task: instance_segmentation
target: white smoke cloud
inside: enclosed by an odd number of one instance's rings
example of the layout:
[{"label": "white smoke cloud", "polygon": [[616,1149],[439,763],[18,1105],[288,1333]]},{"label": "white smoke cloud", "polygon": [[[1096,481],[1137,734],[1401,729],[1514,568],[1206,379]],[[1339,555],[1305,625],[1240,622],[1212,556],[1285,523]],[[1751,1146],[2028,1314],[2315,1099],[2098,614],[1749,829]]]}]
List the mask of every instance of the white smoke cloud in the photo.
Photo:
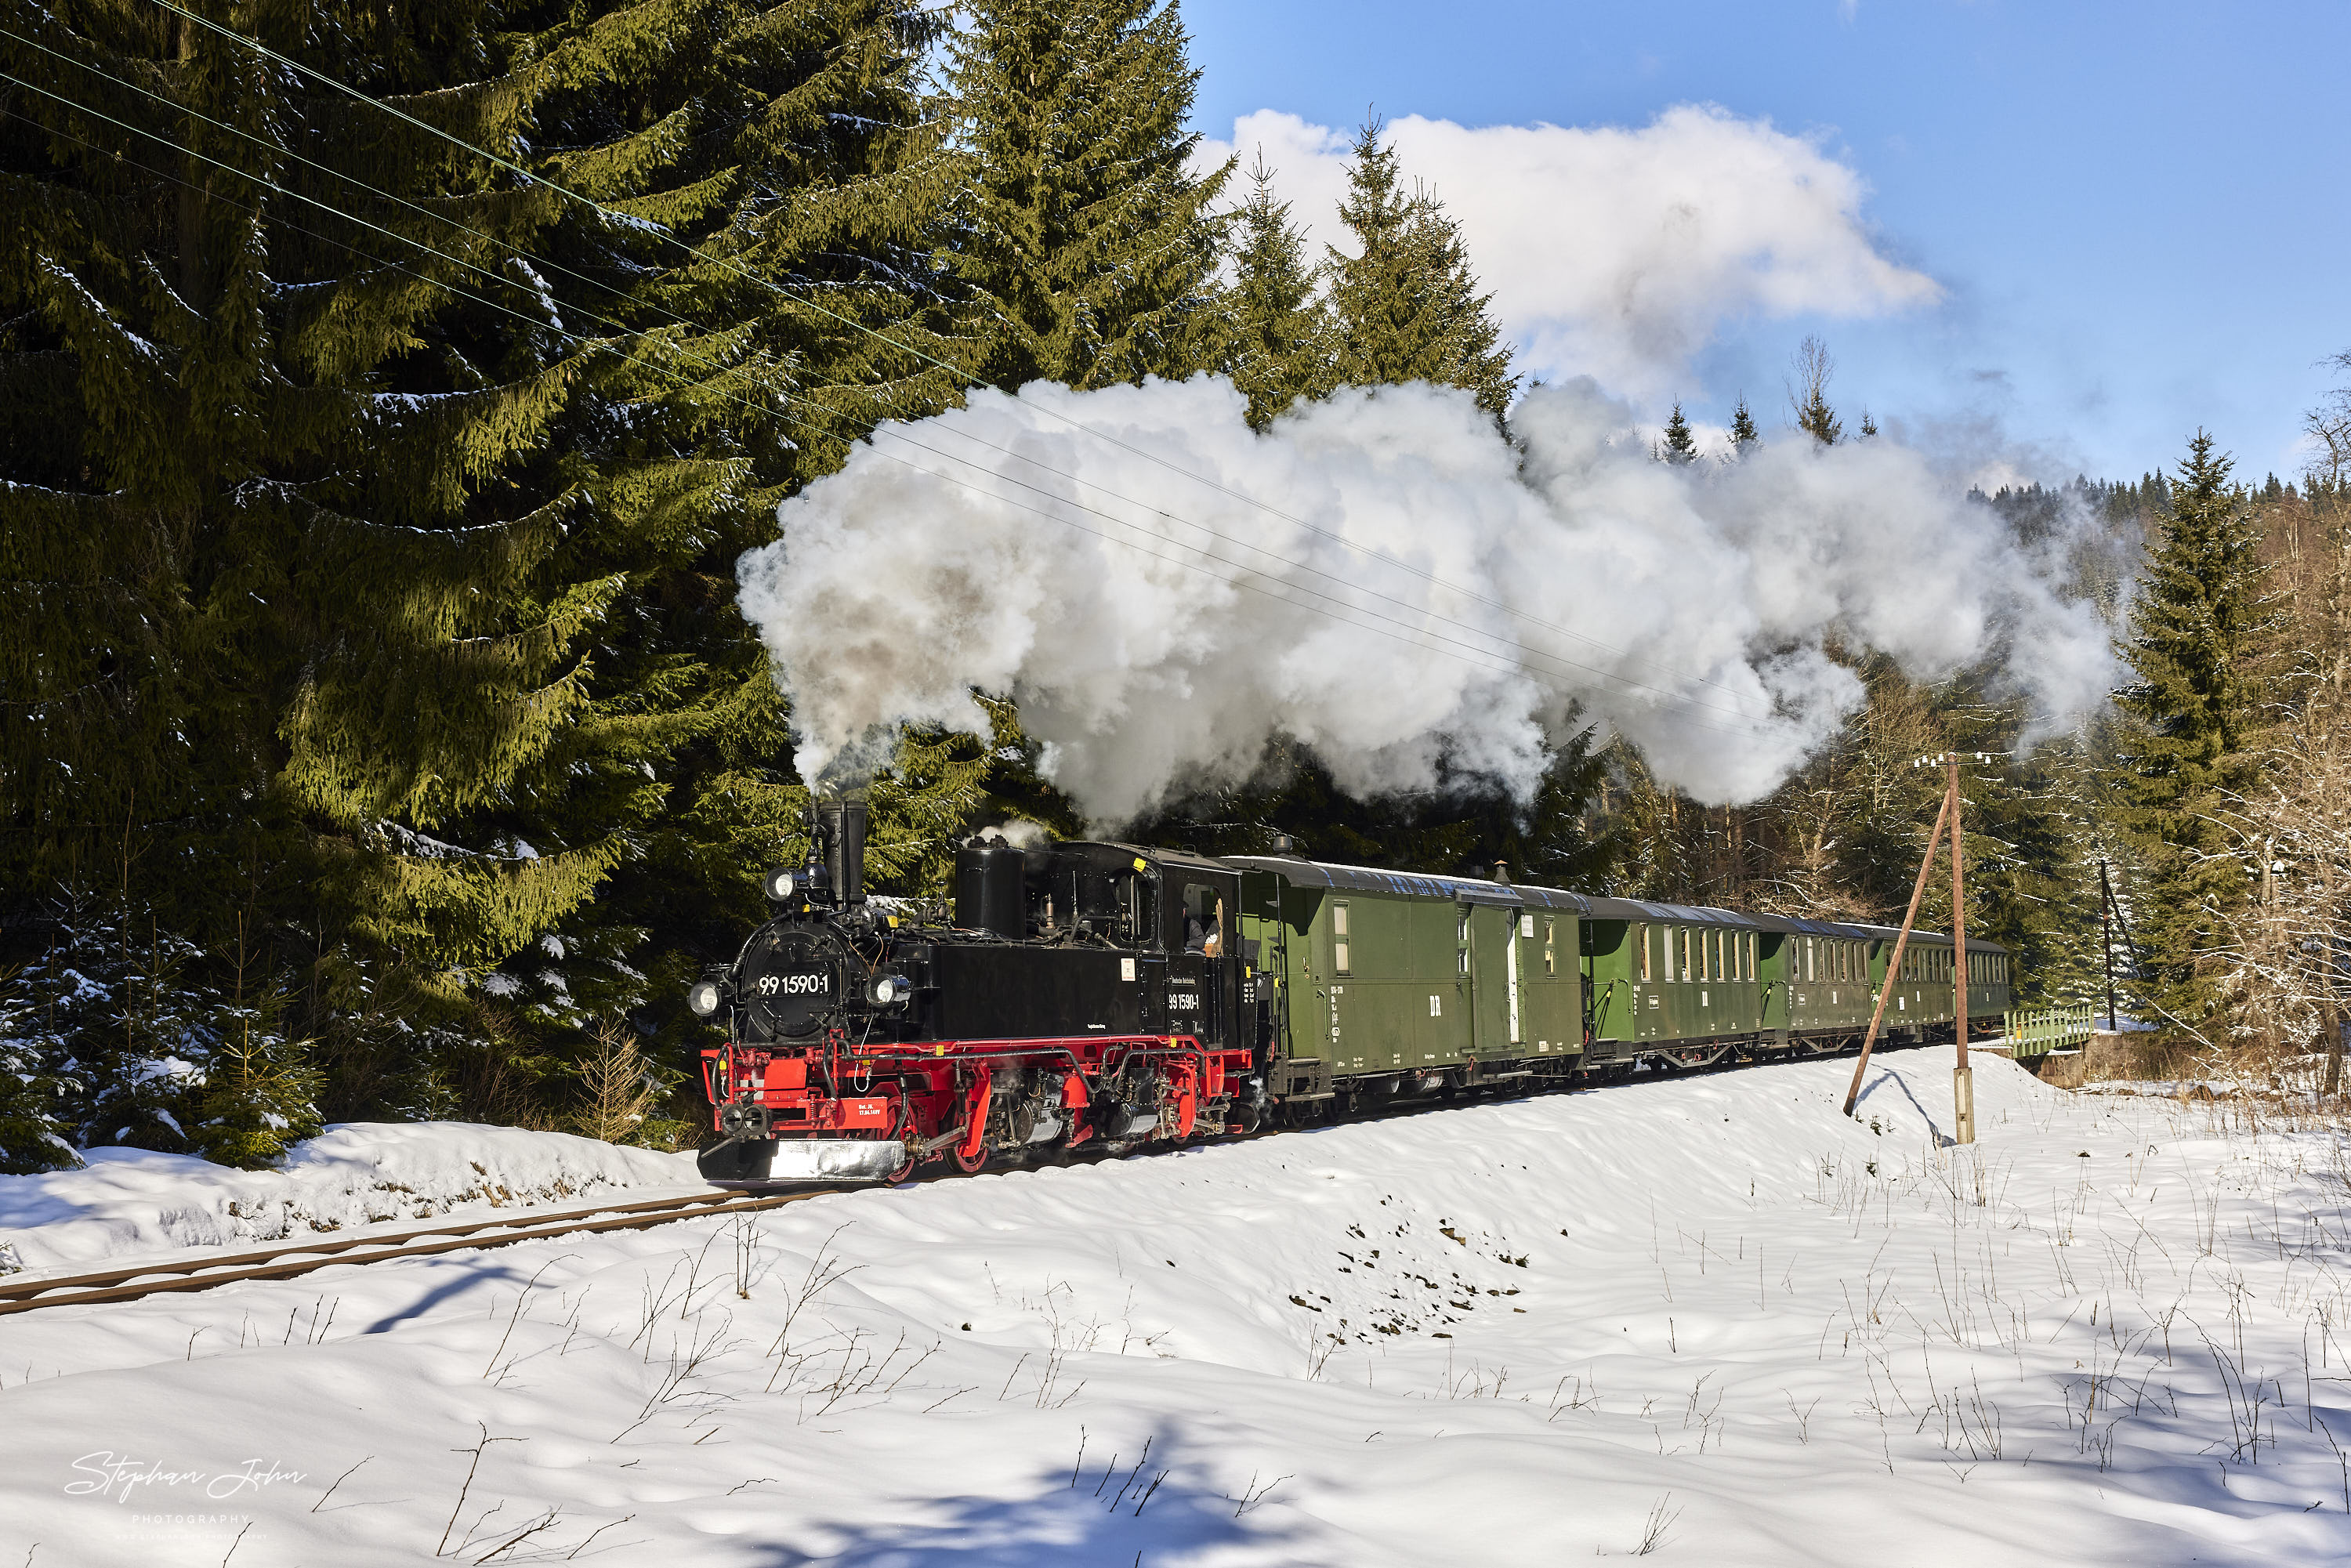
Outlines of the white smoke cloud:
[{"label": "white smoke cloud", "polygon": [[740,560],[741,601],[791,699],[804,777],[849,767],[877,728],[925,721],[987,733],[971,688],[1011,694],[1054,781],[1102,824],[1131,819],[1176,787],[1246,778],[1276,732],[1306,741],[1350,792],[1428,788],[1444,762],[1491,776],[1524,799],[1541,777],[1544,743],[1580,712],[1631,737],[1660,774],[1709,802],[1760,797],[1802,762],[1861,700],[1859,683],[1821,652],[1831,633],[1884,650],[1923,676],[1945,672],[2011,636],[2015,675],[2055,722],[2087,710],[2107,685],[2107,634],[2088,608],[2059,601],[1989,509],[1962,502],[1917,454],[1883,439],[1823,450],[1799,437],[1766,444],[1733,465],[1653,463],[1627,410],[1586,381],[1536,391],[1513,412],[1509,443],[1460,392],[1418,385],[1343,392],[1253,434],[1230,384],[1208,378],[1082,392],[1043,383],[881,433],[843,467],[780,507],[781,538]]},{"label": "white smoke cloud", "polygon": [[[1868,319],[1931,304],[1942,294],[1933,278],[1886,257],[1860,213],[1868,189],[1859,173],[1809,141],[1710,106],[1673,107],[1644,129],[1497,126],[1475,128],[1409,115],[1388,127],[1406,175],[1426,181],[1457,220],[1505,332],[1524,347],[1524,364],[1552,379],[1584,373],[1640,398],[1663,397],[1724,322],[1750,316]],[[1275,188],[1321,243],[1347,239],[1334,214],[1344,191],[1350,134],[1269,110],[1238,120],[1231,141],[1204,142],[1199,162],[1211,167],[1237,151],[1246,167],[1259,150],[1276,171]]]}]

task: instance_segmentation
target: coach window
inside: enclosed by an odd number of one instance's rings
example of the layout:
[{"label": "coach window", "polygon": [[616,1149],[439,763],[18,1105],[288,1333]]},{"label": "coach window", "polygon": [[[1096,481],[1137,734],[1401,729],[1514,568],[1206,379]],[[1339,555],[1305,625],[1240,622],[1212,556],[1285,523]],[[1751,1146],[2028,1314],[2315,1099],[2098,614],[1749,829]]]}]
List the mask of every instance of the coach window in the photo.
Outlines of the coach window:
[{"label": "coach window", "polygon": [[1751,931],[1745,934],[1744,940],[1745,970],[1744,978],[1751,983],[1758,978],[1758,936]]},{"label": "coach window", "polygon": [[1631,928],[1632,941],[1636,956],[1636,974],[1639,980],[1645,983],[1651,981],[1653,973],[1648,925],[1635,922]]},{"label": "coach window", "polygon": [[1463,905],[1458,912],[1457,953],[1458,973],[1466,976],[1469,971],[1469,948],[1470,919],[1468,908]]},{"label": "coach window", "polygon": [[1719,981],[1728,977],[1728,965],[1727,950],[1730,934],[1718,929],[1710,935],[1710,955],[1713,977]]},{"label": "coach window", "polygon": [[1336,974],[1344,975],[1351,974],[1351,948],[1348,903],[1340,900],[1332,904],[1333,962]]},{"label": "coach window", "polygon": [[1678,952],[1675,977],[1681,982],[1687,983],[1692,977],[1692,966],[1690,947],[1690,927],[1675,927]]},{"label": "coach window", "polygon": [[1544,972],[1547,977],[1554,977],[1556,973],[1555,916],[1544,916],[1542,922],[1543,954]]}]

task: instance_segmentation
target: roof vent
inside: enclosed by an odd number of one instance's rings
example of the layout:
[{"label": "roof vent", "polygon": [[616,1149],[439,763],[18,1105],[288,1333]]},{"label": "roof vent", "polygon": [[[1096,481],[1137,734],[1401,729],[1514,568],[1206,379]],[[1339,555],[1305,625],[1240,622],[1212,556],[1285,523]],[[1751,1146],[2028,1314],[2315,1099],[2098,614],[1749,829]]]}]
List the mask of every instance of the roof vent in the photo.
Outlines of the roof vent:
[{"label": "roof vent", "polygon": [[1492,867],[1490,881],[1504,886],[1511,885],[1506,862],[1497,861]]}]

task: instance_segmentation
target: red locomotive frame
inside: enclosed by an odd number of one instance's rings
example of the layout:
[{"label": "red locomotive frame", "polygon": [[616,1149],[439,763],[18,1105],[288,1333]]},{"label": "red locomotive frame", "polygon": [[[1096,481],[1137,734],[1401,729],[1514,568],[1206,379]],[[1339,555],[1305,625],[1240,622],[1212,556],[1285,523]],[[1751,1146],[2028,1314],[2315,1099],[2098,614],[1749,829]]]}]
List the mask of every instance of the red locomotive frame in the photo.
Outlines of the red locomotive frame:
[{"label": "red locomotive frame", "polygon": [[724,1118],[729,1107],[758,1107],[782,1145],[800,1136],[896,1141],[907,1145],[906,1173],[925,1159],[949,1156],[965,1171],[978,1170],[1005,1141],[991,1135],[990,1114],[998,1074],[1015,1070],[1061,1073],[1059,1105],[1067,1128],[1058,1145],[1073,1148],[1091,1140],[1115,1141],[1091,1117],[1106,1082],[1142,1063],[1159,1096],[1152,1124],[1134,1141],[1176,1142],[1248,1130],[1241,1123],[1205,1124],[1204,1111],[1229,1098],[1253,1069],[1250,1051],[1209,1048],[1191,1035],[1106,1035],[853,1045],[835,1028],[819,1044],[762,1048],[730,1044],[701,1052],[715,1131],[728,1131]]}]

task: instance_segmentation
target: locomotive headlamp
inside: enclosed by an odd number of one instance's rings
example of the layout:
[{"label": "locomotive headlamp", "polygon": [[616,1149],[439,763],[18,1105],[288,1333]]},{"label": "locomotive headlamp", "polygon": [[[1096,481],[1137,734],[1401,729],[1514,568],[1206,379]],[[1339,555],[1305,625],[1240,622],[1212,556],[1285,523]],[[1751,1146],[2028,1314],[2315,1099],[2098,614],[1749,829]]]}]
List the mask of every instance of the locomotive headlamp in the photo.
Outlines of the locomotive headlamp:
[{"label": "locomotive headlamp", "polygon": [[885,1007],[900,1004],[910,997],[914,988],[912,982],[904,976],[883,976],[874,980],[869,991],[870,998],[875,1005]]},{"label": "locomotive headlamp", "polygon": [[802,878],[790,869],[778,868],[768,873],[763,879],[763,893],[771,902],[781,903],[789,899],[803,887]]},{"label": "locomotive headlamp", "polygon": [[707,1018],[717,1012],[723,999],[721,988],[716,982],[706,979],[695,983],[687,992],[687,1003],[691,1011],[699,1017]]}]

